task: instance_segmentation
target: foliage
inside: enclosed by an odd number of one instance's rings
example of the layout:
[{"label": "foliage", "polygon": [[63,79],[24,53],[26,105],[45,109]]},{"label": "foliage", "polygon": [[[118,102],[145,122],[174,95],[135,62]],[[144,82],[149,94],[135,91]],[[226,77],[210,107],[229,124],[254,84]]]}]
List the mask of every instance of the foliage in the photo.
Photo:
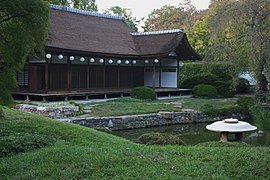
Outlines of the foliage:
[{"label": "foliage", "polygon": [[189,41],[192,46],[197,53],[204,57],[209,47],[211,46],[209,28],[209,15],[205,15],[200,19],[196,21],[195,22],[192,29],[192,33],[189,36]]},{"label": "foliage", "polygon": [[192,91],[195,96],[204,97],[216,97],[217,95],[217,91],[215,87],[211,85],[203,84],[199,84],[195,86],[192,89]]},{"label": "foliage", "polygon": [[203,74],[199,74],[186,78],[180,82],[180,87],[183,88],[187,88],[191,89],[196,85],[201,84],[205,84],[212,85],[214,82],[219,80],[215,75],[208,73],[201,73]]},{"label": "foliage", "polygon": [[84,108],[83,104],[77,103],[73,101],[69,101],[69,104],[76,106],[80,107],[79,108],[79,111],[73,113],[72,116],[76,116],[81,115],[83,114],[83,110]]},{"label": "foliage", "polygon": [[156,100],[157,98],[155,92],[152,88],[146,87],[135,87],[137,88],[133,88],[131,91],[131,97],[139,99],[143,99]]},{"label": "foliage", "polygon": [[95,0],[44,0],[47,2],[51,4],[53,4],[72,7],[79,9],[91,11],[97,12],[97,6],[95,2]]},{"label": "foliage", "polygon": [[[238,74],[236,72],[234,69],[232,64],[226,63],[220,63],[214,62],[216,63],[199,63],[193,64],[189,63],[185,63],[183,67],[180,68],[179,73],[179,81],[181,86],[182,82],[182,81],[193,76],[199,76],[205,74],[212,74],[216,76],[215,80],[213,78],[211,84],[215,81],[220,80],[225,81],[225,82],[229,81]],[[202,82],[200,83],[207,84],[209,83]]]},{"label": "foliage", "polygon": [[55,143],[56,139],[51,137],[52,136],[43,135],[38,133],[34,133],[14,132],[10,131],[6,132],[2,130],[3,131],[0,131],[1,138],[0,139],[0,158],[3,157],[9,156],[20,153],[26,152],[32,150],[41,148],[49,146],[51,146]]},{"label": "foliage", "polygon": [[260,103],[256,103],[255,105],[251,106],[251,112],[254,120],[256,124],[257,127],[258,125],[258,128],[265,130],[270,130],[270,112],[265,110],[263,107],[264,106]]},{"label": "foliage", "polygon": [[140,143],[150,145],[156,144],[161,145],[168,145],[166,144],[175,145],[183,145],[184,143],[180,138],[179,136],[169,134],[161,133],[148,133],[141,135],[138,139]]},{"label": "foliage", "polygon": [[254,105],[255,101],[256,100],[252,97],[239,97],[239,98],[236,103],[237,105],[241,107],[244,111],[248,113],[250,108]]},{"label": "foliage", "polygon": [[178,6],[165,5],[159,9],[155,9],[148,15],[148,19],[144,22],[145,26],[143,27],[144,31],[167,30],[170,29],[178,29],[182,27],[186,30],[189,34],[192,30],[193,23],[200,17],[201,13],[201,12],[197,11],[195,7],[192,5],[190,0],[187,0],[185,3],[181,4],[177,7]]},{"label": "foliage", "polygon": [[235,80],[234,78],[232,82],[231,86],[232,84],[232,89],[237,93],[248,93],[250,89],[250,85],[248,80],[244,78],[235,78]]},{"label": "foliage", "polygon": [[10,89],[14,89],[17,85],[16,80],[16,74],[19,70],[23,68],[25,61],[27,56],[35,51],[42,51],[44,47],[45,41],[47,37],[48,23],[48,16],[49,12],[48,7],[42,0],[27,0],[23,1],[19,0],[1,0],[0,4],[0,55],[1,53],[0,60],[0,104],[9,105],[11,104],[12,98],[9,92]]},{"label": "foliage", "polygon": [[129,177],[140,179],[173,179],[206,179],[210,177],[218,179],[249,179],[256,176],[257,179],[267,179],[270,175],[269,169],[270,147],[218,147],[213,145],[212,147],[199,146],[147,146],[133,143],[125,139],[97,131],[93,129],[81,126],[49,119],[35,115],[26,113],[22,113],[16,110],[5,108],[6,119],[0,121],[0,130],[15,131],[18,133],[35,133],[50,136],[56,138],[56,143],[52,146],[22,153],[9,157],[1,158],[0,165],[0,169],[1,179],[106,179],[125,179]]},{"label": "foliage", "polygon": [[201,107],[201,111],[211,116],[215,116],[219,115],[226,116],[236,113],[243,113],[242,108],[241,108],[238,106],[231,106],[215,107],[214,105],[210,104],[205,104]]},{"label": "foliage", "polygon": [[[265,71],[269,74],[270,70],[269,61],[270,54],[269,49],[270,45],[270,41],[269,37],[270,33],[269,21],[270,17],[270,5],[268,1],[264,0],[238,0],[240,1],[231,0],[229,1],[214,1],[210,8],[213,12],[211,19],[210,31],[212,35],[211,40],[214,48],[212,54],[215,58],[221,57],[223,60],[231,62],[236,66],[241,67],[248,65],[248,68],[252,71],[257,82],[256,87],[256,91],[266,91],[267,89],[268,80],[263,72]],[[210,59],[214,59],[212,56]]]},{"label": "foliage", "polygon": [[226,98],[235,96],[234,95],[234,94],[231,89],[230,87],[230,83],[222,81],[217,81],[213,83],[213,85],[216,89],[217,91],[217,95],[220,97],[224,97]]},{"label": "foliage", "polygon": [[130,9],[120,7],[118,6],[114,6],[110,8],[105,10],[104,12],[105,14],[116,15],[121,16],[125,18],[126,22],[129,26],[130,28],[136,32],[138,31],[137,24],[138,26],[139,21],[140,20],[138,20],[134,17],[132,17],[132,13],[128,10]]},{"label": "foliage", "polygon": [[3,118],[4,118],[4,113],[3,108],[0,104],[0,119]]}]

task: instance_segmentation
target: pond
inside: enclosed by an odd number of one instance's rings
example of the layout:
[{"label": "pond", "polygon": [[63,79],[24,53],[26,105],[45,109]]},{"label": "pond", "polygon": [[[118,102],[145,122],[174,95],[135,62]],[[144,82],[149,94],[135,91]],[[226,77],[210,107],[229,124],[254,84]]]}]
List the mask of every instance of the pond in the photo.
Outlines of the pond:
[{"label": "pond", "polygon": [[[113,134],[130,140],[135,142],[139,142],[138,139],[142,134],[154,132],[170,134],[175,135],[180,135],[182,140],[188,145],[197,145],[195,144],[211,141],[219,141],[219,133],[213,132],[206,130],[205,126],[212,123],[196,123],[192,124],[187,124],[173,125],[167,126],[153,127],[129,130],[113,131]],[[270,146],[270,132],[264,132],[262,136],[255,136],[257,132],[246,132],[248,133],[244,133],[243,140],[246,143],[258,146]]]}]

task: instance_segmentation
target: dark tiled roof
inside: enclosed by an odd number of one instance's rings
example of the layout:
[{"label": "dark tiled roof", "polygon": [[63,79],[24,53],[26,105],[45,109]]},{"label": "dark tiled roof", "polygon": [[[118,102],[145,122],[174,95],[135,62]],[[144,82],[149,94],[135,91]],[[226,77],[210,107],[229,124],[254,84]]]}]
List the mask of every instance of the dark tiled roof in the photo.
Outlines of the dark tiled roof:
[{"label": "dark tiled roof", "polygon": [[[73,12],[51,8],[50,19],[49,36],[46,44],[47,50],[56,50],[75,53],[73,52],[95,55],[101,55],[119,57],[156,57],[163,56],[178,48],[181,52],[181,48],[189,48],[183,51],[185,55],[190,57],[186,59],[199,59],[199,57],[188,44],[185,34],[179,31],[175,31],[166,33],[138,34],[138,33],[133,34],[133,32],[123,19],[119,18],[110,18]],[[184,47],[180,45],[184,43]],[[193,58],[189,55],[192,54]]]}]

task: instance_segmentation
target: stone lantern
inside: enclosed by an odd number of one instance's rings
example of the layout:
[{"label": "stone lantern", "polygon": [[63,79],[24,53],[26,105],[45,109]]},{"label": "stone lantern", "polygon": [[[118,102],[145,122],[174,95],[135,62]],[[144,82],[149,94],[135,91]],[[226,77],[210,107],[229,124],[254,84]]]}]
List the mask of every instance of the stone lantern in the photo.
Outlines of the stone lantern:
[{"label": "stone lantern", "polygon": [[243,121],[239,121],[238,119],[234,119],[230,118],[231,119],[226,119],[222,121],[218,121],[206,126],[206,130],[207,129],[211,131],[220,132],[220,141],[223,142],[228,142],[228,136],[229,134],[233,134],[235,135],[235,139],[236,141],[240,141],[242,140],[243,132],[253,131],[257,129],[257,127],[253,126],[248,123]]}]

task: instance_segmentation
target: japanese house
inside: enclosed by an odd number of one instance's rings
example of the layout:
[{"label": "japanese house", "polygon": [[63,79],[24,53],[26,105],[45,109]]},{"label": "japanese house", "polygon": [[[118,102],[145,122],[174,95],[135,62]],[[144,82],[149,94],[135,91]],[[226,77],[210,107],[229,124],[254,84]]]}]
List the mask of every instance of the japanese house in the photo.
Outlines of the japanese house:
[{"label": "japanese house", "polygon": [[45,54],[38,54],[34,56],[29,56],[27,64],[22,72],[18,73],[17,77],[20,88],[13,92],[28,93],[50,94],[54,93],[81,92],[111,91],[116,90],[129,89],[139,86],[148,86],[160,88],[178,88],[178,70],[181,65],[183,60],[199,60],[200,56],[193,50],[188,41],[186,34],[180,29],[149,32],[134,32],[126,23],[123,17],[102,14],[55,5],[50,5],[51,9],[50,14],[50,22],[48,38],[46,43]]}]

